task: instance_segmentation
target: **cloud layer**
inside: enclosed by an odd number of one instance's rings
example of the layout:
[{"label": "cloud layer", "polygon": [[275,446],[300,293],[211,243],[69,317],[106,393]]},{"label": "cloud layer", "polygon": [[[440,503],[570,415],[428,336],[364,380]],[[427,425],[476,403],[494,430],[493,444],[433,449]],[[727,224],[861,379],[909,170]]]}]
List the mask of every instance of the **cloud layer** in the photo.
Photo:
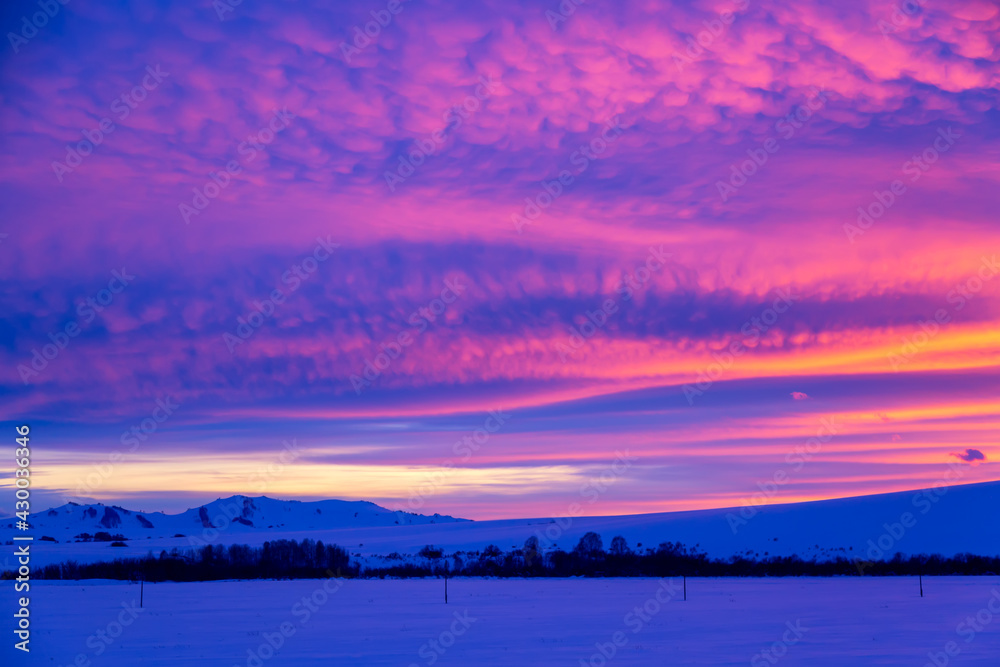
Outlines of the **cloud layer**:
[{"label": "cloud layer", "polygon": [[[995,479],[1000,302],[1000,233],[995,229],[1000,9],[986,1],[904,5],[890,2],[587,2],[565,17],[555,2],[429,2],[403,2],[392,15],[383,3],[243,3],[220,15],[217,3],[140,2],[66,7],[29,38],[21,26],[35,5],[18,1],[3,10],[9,47],[2,57],[0,173],[4,308],[0,332],[6,419],[30,423],[50,440],[41,474],[51,487],[94,497],[142,496],[159,505],[250,489],[247,477],[277,456],[283,439],[297,437],[307,453],[266,484],[270,495],[358,497],[405,505],[431,474],[447,472],[423,501],[429,510],[478,517],[560,513],[584,482],[626,450],[640,459],[598,507],[604,513],[738,504],[830,419],[842,427],[792,477],[779,498],[793,500],[912,488],[938,481],[957,451],[984,454],[965,479]],[[452,448],[499,407],[514,416],[464,461]],[[95,486],[84,481],[136,425],[144,439]],[[181,406],[148,433],[141,426],[167,396]]]}]

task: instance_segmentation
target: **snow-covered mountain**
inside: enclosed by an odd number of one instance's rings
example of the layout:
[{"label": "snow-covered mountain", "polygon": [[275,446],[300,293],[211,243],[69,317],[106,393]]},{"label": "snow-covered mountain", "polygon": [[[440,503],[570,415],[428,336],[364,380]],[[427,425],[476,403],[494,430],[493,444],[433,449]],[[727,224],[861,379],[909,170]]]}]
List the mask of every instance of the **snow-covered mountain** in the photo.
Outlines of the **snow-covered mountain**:
[{"label": "snow-covered mountain", "polygon": [[[60,507],[29,515],[30,532],[37,537],[50,537],[60,542],[72,541],[82,535],[92,536],[98,533],[121,536],[127,540],[195,536],[205,533],[213,535],[221,531],[234,535],[263,532],[316,531],[355,527],[415,525],[466,521],[448,516],[395,512],[366,501],[327,500],[314,502],[286,501],[263,497],[232,496],[172,515],[160,512],[148,513],[133,511],[117,506],[69,503]],[[16,532],[16,519],[10,518],[0,525],[0,534],[6,536]]]},{"label": "snow-covered mountain", "polygon": [[[92,562],[121,556],[141,556],[175,548],[188,549],[207,544],[260,544],[268,540],[309,538],[343,546],[356,558],[375,564],[391,554],[415,554],[426,544],[441,547],[446,553],[481,550],[492,543],[504,550],[521,547],[529,536],[538,537],[542,550],[571,549],[587,531],[599,533],[607,546],[614,536],[622,535],[632,549],[654,548],[662,542],[680,542],[716,558],[782,556],[795,555],[822,560],[838,557],[868,560],[890,559],[897,551],[905,555],[935,553],[950,557],[964,552],[985,556],[1000,556],[1000,523],[995,518],[1000,502],[1000,481],[849,498],[767,506],[619,516],[550,517],[484,521],[468,521],[440,515],[428,516],[394,512],[367,502],[328,501],[302,502],[235,496],[178,514],[140,513],[98,504],[65,506],[32,516],[33,563],[37,565],[72,560]],[[79,542],[76,535],[101,533],[124,536],[127,546],[110,549],[107,541]],[[16,533],[11,520],[0,521],[0,541],[8,542]],[[59,542],[39,540],[43,535]]]}]

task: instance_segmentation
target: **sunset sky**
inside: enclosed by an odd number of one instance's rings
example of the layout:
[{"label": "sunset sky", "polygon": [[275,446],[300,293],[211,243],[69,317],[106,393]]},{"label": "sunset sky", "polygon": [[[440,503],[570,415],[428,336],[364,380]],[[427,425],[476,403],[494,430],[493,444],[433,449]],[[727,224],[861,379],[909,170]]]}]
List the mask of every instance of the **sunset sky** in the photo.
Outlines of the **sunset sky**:
[{"label": "sunset sky", "polygon": [[73,2],[26,29],[37,3],[5,2],[0,67],[0,247],[3,422],[32,426],[33,475],[49,506],[82,496],[148,510],[178,510],[231,494],[370,500],[388,507],[480,519],[561,515],[584,494],[599,489],[587,514],[624,514],[741,505],[758,491],[775,503],[931,487],[956,468],[960,483],[1000,479],[1000,112],[1000,7],[989,1],[660,1],[402,2]]}]

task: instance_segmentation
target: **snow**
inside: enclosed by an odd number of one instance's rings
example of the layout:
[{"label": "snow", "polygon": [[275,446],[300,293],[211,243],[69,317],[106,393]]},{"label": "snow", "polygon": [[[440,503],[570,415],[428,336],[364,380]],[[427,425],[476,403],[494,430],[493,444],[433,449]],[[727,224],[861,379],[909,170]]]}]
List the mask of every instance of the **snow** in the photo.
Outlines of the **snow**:
[{"label": "snow", "polygon": [[[204,528],[195,509],[165,520],[166,515],[145,514],[157,529],[150,531],[131,519],[114,528],[94,527],[100,516],[82,522],[80,507],[52,517],[43,512],[35,529],[33,564],[37,566],[69,559],[90,562],[128,556],[138,557],[174,548],[186,549],[206,544],[262,544],[265,540],[310,538],[344,546],[354,559],[377,565],[389,553],[414,554],[427,543],[443,547],[448,554],[461,550],[478,551],[492,543],[504,550],[522,546],[527,538],[536,534],[544,550],[572,548],[587,530],[601,534],[606,545],[616,535],[625,536],[630,547],[654,548],[663,541],[680,542],[722,559],[739,553],[752,557],[798,555],[804,559],[844,557],[881,560],[884,556],[870,550],[875,546],[889,559],[897,551],[907,554],[938,553],[947,556],[963,553],[1000,556],[1000,522],[983,520],[1000,502],[1000,482],[943,487],[936,491],[917,491],[795,504],[762,506],[733,531],[730,517],[748,515],[750,510],[728,509],[642,515],[467,521],[439,516],[402,515],[374,505],[333,500],[313,503],[239,497],[206,505],[209,518],[225,516],[221,507],[250,501],[252,527],[225,519],[220,530]],[[108,543],[66,543],[68,536],[99,530],[127,535],[128,547],[110,547]],[[0,526],[0,539],[9,540],[14,530]],[[38,541],[41,534],[55,536],[59,543]],[[902,525],[906,513],[913,519]]]},{"label": "snow", "polygon": [[[430,666],[504,665],[602,665],[598,644],[609,653],[616,637],[620,643],[608,665],[772,665],[760,652],[777,648],[782,665],[926,665],[929,653],[937,654],[938,665],[997,665],[1000,654],[1000,612],[1000,590],[999,577],[945,577],[924,579],[925,597],[920,599],[915,578],[853,578],[688,579],[688,601],[681,601],[680,580],[633,579],[449,580],[449,604],[443,604],[443,580],[328,580],[313,580],[146,584],[143,610],[131,614],[126,609],[139,599],[139,585],[115,582],[31,582],[32,633],[30,662],[17,657],[8,636],[2,648],[3,664],[70,665],[81,655],[79,665],[135,666],[216,665],[359,665]],[[283,623],[288,634],[275,656],[257,663],[249,654],[279,635]],[[3,609],[13,609],[13,587],[3,586]],[[119,635],[106,646],[96,633]],[[960,652],[943,663],[946,647]],[[311,612],[302,600],[314,598]]]},{"label": "snow", "polygon": [[[177,534],[196,535],[213,526],[225,525],[226,532],[233,535],[266,531],[306,531],[357,526],[389,526],[464,521],[448,516],[437,515],[429,516],[405,512],[395,512],[366,501],[327,500],[312,502],[278,500],[266,497],[231,496],[175,515],[139,512],[117,506],[98,504],[83,505],[71,503],[29,516],[33,533],[52,537],[60,541],[67,541],[82,533],[106,532],[123,535],[130,539],[144,539],[148,537],[171,537]],[[0,529],[8,534],[15,532],[14,521],[9,519]]]}]

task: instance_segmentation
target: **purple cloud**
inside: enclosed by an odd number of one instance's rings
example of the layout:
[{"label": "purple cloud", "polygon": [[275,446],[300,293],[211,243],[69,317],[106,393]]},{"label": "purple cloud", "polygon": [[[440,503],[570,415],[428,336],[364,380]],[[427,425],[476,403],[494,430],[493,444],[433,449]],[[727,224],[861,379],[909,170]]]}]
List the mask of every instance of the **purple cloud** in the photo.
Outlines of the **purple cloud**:
[{"label": "purple cloud", "polygon": [[986,457],[979,449],[968,448],[962,453],[951,453],[951,455],[963,461],[970,463],[974,461],[985,461]]}]

